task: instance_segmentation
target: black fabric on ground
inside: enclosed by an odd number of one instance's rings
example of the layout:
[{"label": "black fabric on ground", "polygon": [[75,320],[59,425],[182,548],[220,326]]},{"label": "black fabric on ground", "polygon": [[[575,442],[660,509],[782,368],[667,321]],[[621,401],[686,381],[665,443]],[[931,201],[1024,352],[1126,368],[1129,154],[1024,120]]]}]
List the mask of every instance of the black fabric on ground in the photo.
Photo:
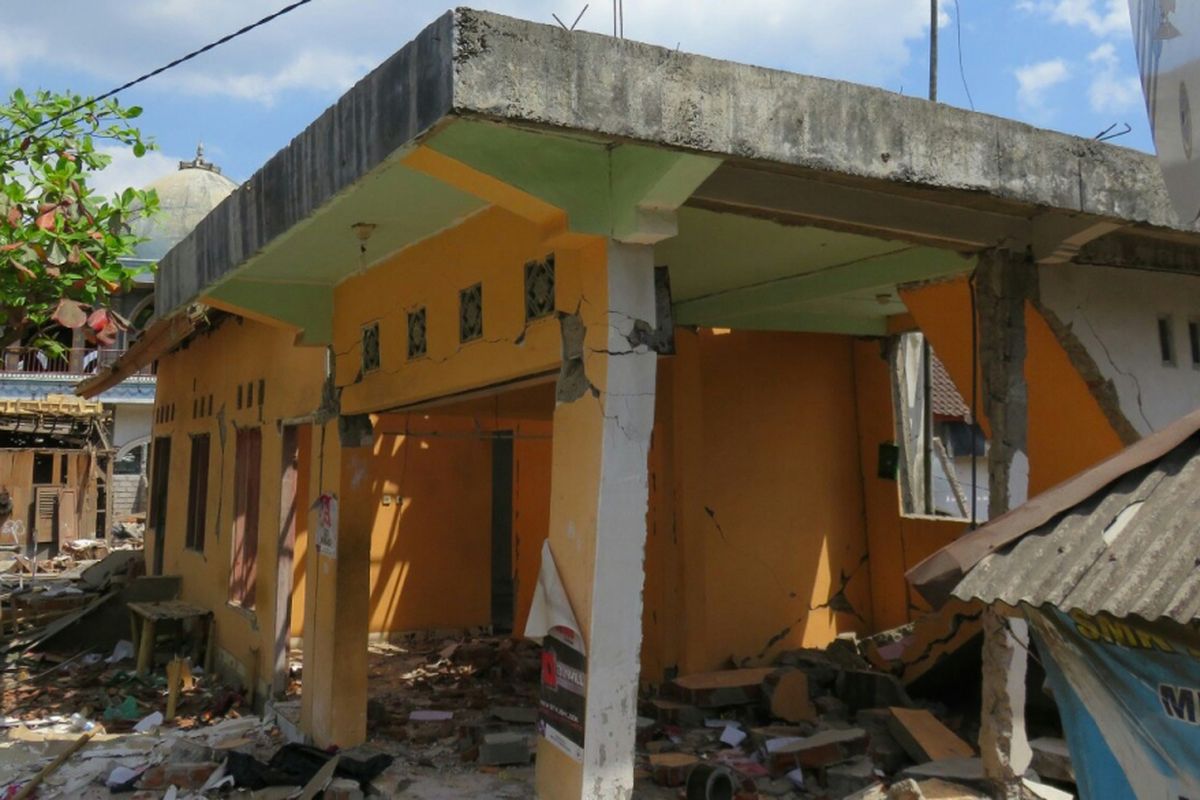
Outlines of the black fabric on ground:
[{"label": "black fabric on ground", "polygon": [[[298,744],[287,744],[275,753],[266,765],[248,755],[235,752],[230,753],[226,768],[238,787],[255,790],[271,786],[305,786],[334,754],[314,747]],[[363,790],[393,762],[393,757],[385,754],[379,754],[365,761],[343,757],[339,761],[334,774],[338,777],[356,780]]]}]

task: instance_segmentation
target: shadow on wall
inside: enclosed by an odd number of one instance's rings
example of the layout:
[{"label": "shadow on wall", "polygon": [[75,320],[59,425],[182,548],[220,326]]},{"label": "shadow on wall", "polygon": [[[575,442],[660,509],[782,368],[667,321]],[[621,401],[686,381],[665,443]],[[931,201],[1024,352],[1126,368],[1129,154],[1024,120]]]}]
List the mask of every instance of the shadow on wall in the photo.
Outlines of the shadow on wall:
[{"label": "shadow on wall", "polygon": [[493,418],[483,423],[476,417],[441,414],[383,415],[376,420],[376,442],[369,464],[369,496],[351,499],[376,507],[371,549],[371,632],[386,632],[483,627],[492,624],[492,459],[494,430],[515,430],[520,447],[514,448],[513,531],[513,577],[518,590],[514,631],[522,630],[538,568],[537,554],[547,533],[549,498],[550,422]]}]

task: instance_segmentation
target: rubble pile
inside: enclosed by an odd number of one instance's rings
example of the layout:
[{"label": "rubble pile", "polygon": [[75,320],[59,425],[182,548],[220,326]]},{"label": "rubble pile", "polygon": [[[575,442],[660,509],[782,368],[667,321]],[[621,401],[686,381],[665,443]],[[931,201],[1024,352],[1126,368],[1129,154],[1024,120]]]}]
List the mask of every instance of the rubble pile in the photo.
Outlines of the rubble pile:
[{"label": "rubble pile", "polygon": [[[966,737],[973,722],[949,715],[942,707],[916,704],[896,677],[871,669],[848,642],[838,641],[829,649],[785,652],[773,667],[736,669],[679,677],[641,701],[638,728],[638,795],[646,799],[685,797],[689,800],[772,798],[798,800],[848,798],[863,800],[988,797],[981,762]],[[1057,796],[1054,789],[1031,784],[1048,792],[1029,796]]]},{"label": "rubble pile", "polygon": [[402,759],[414,765],[446,769],[477,766],[488,770],[531,765],[535,746],[541,649],[534,643],[503,637],[479,637],[469,639],[409,644],[405,646],[373,645],[369,670],[371,697],[368,706],[369,735],[400,742]]},{"label": "rubble pile", "polygon": [[15,554],[0,559],[0,651],[31,647],[90,611],[111,592],[144,573],[143,550],[131,544],[109,544],[99,540],[78,540],[64,546],[64,552],[50,559],[37,559]]}]

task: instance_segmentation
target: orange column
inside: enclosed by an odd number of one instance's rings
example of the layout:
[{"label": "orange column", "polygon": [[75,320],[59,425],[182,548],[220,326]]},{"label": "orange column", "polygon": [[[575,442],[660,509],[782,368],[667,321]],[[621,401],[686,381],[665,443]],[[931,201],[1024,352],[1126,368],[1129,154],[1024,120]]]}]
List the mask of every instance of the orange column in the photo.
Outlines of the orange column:
[{"label": "orange column", "polygon": [[[366,431],[344,423],[342,427],[350,429],[339,437],[338,422],[314,427],[316,462],[312,468],[317,504],[310,516],[307,564],[312,565],[306,580],[302,704],[302,727],[319,747],[360,745],[366,738],[368,614],[370,540],[375,504],[371,502],[366,482],[373,438]],[[322,498],[337,500],[337,515],[322,521]],[[322,529],[331,526],[337,541],[331,546]]]}]

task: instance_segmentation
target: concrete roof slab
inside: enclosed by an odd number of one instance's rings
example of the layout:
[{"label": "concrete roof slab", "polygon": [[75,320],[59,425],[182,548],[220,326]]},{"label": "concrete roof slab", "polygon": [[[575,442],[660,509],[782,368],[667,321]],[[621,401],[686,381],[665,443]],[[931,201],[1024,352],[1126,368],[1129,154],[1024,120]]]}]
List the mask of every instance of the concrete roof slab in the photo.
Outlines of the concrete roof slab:
[{"label": "concrete roof slab", "polygon": [[[576,32],[466,9],[445,14],[357,84],[215,210],[161,261],[155,304],[161,314],[182,307],[278,247],[334,205],[350,202],[351,191],[410,148],[436,135],[455,117],[475,117],[525,129],[702,154],[743,166],[842,183],[888,195],[919,195],[920,199],[1029,219],[1049,209],[1180,231],[1154,160],[1145,154],[868,87],[721,61],[596,34]],[[289,280],[294,260],[271,268],[271,280]],[[820,209],[807,208],[801,216],[823,221]],[[321,275],[331,286],[343,275]],[[886,229],[874,235],[893,238]]]}]

